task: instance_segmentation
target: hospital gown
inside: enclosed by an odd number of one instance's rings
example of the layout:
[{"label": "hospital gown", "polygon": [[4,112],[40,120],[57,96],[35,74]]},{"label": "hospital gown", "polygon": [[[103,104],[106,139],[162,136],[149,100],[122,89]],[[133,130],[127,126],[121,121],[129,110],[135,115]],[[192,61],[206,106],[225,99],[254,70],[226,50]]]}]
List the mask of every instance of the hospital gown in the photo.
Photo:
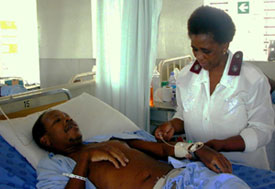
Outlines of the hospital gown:
[{"label": "hospital gown", "polygon": [[[244,181],[233,175],[229,174],[217,174],[211,171],[199,162],[180,161],[169,156],[169,162],[176,168],[182,167],[186,167],[177,177],[169,179],[166,184],[163,188],[168,188],[170,189],[172,185],[176,185],[176,188],[232,188],[232,186],[236,186],[233,188],[249,188]],[[72,173],[75,166],[76,162],[70,158],[60,155],[55,155],[51,153],[39,162],[37,169],[38,181],[37,188],[47,189],[45,188],[64,188],[69,180],[69,178],[61,174],[66,173]],[[97,136],[85,141],[85,143],[94,142],[100,142],[107,141],[112,138],[131,139],[140,139],[148,141],[156,141],[153,137],[144,131],[140,130],[132,133],[127,133],[108,135],[101,136]],[[96,188],[88,179],[86,182],[86,189],[94,189]]]}]

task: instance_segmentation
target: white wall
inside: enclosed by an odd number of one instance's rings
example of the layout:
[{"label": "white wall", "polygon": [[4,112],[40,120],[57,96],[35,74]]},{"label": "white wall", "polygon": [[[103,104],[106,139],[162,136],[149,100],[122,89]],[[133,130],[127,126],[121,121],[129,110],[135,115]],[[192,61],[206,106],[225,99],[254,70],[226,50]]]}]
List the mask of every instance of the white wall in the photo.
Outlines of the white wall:
[{"label": "white wall", "polygon": [[162,11],[160,17],[159,27],[158,50],[158,59],[168,58],[187,55],[192,53],[190,46],[190,41],[187,34],[187,21],[192,12],[199,6],[203,5],[203,0],[163,0],[163,4]]},{"label": "white wall", "polygon": [[92,58],[92,38],[91,29],[91,5],[90,0],[37,0],[38,12],[39,38],[40,58]]},{"label": "white wall", "polygon": [[59,85],[67,83],[71,80],[73,76],[80,73],[87,72],[92,70],[93,65],[95,65],[95,59],[47,59],[44,58],[40,59],[40,72],[41,84],[42,88],[50,87]]},{"label": "white wall", "polygon": [[261,69],[267,76],[274,80],[275,80],[275,62],[265,62],[261,61],[263,62],[259,61],[248,61],[251,63],[255,65]]},{"label": "white wall", "polygon": [[84,72],[91,71],[95,61],[92,57],[91,8],[91,0],[37,0],[38,23],[39,37],[40,72],[41,88],[64,84],[70,80],[75,74]]}]

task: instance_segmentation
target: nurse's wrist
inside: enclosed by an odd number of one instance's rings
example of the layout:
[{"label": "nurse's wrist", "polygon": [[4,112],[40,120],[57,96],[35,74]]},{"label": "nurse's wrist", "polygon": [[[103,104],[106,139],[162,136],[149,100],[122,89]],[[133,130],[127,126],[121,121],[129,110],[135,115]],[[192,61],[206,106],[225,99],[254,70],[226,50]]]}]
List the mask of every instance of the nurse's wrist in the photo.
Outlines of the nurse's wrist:
[{"label": "nurse's wrist", "polygon": [[235,136],[225,139],[226,140],[222,140],[223,148],[222,146],[222,151],[228,152],[231,151],[244,151],[245,147],[245,143],[243,139],[240,135],[236,136]]},{"label": "nurse's wrist", "polygon": [[214,139],[212,140],[211,140],[205,143],[205,145],[206,145],[214,150],[218,152],[225,151],[226,146],[226,142],[228,141],[224,140],[220,140]]}]

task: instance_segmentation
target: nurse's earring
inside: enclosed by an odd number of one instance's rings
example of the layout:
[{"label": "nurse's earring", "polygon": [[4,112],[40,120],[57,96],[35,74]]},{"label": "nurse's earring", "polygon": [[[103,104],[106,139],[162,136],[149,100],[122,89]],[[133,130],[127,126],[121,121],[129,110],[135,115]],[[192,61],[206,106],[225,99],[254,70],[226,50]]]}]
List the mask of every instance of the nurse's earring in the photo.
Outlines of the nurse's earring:
[{"label": "nurse's earring", "polygon": [[227,50],[225,48],[223,51],[224,56],[227,52]]}]

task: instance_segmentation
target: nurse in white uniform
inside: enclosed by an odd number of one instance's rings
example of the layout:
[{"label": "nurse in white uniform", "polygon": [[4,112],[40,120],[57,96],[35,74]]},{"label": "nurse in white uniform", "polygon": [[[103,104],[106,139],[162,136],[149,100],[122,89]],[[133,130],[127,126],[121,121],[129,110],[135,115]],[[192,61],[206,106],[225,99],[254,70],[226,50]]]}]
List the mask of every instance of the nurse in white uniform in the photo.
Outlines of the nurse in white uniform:
[{"label": "nurse in white uniform", "polygon": [[235,26],[231,19],[224,11],[211,7],[203,6],[195,10],[188,20],[188,34],[191,40],[191,45],[196,61],[191,65],[187,66],[182,69],[177,78],[177,111],[173,119],[159,126],[155,132],[155,137],[158,139],[170,140],[175,133],[186,133],[186,139],[195,142],[203,142],[215,150],[223,153],[227,158],[233,162],[264,169],[269,169],[265,146],[271,139],[274,128],[274,112],[272,108],[270,93],[270,86],[266,77],[261,71],[251,64],[242,62],[242,53],[238,52],[233,55],[228,49],[229,44],[232,40],[235,33]]}]

